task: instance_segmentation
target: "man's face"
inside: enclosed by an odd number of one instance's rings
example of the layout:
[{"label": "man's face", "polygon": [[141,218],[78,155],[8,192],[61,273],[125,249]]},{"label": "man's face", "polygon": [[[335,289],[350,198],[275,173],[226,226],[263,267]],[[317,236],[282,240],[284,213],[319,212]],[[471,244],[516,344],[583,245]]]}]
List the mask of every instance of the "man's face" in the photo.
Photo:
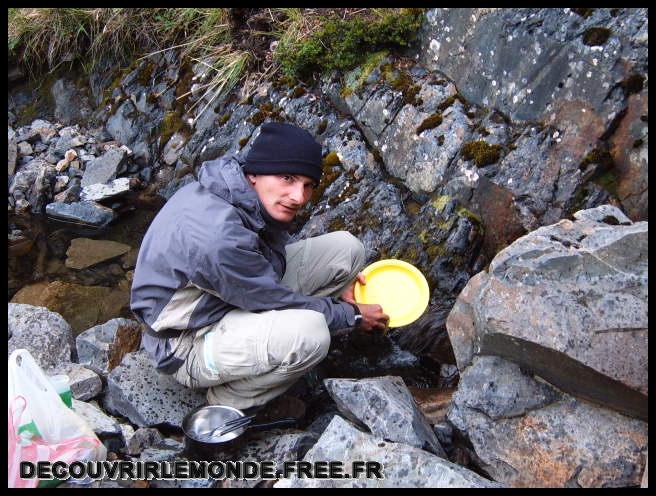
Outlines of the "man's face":
[{"label": "man's face", "polygon": [[248,180],[254,188],[257,193],[260,200],[271,217],[281,222],[289,222],[293,220],[298,210],[304,206],[309,200],[313,192],[315,183],[312,178],[306,176],[289,174],[261,175],[247,174]]}]

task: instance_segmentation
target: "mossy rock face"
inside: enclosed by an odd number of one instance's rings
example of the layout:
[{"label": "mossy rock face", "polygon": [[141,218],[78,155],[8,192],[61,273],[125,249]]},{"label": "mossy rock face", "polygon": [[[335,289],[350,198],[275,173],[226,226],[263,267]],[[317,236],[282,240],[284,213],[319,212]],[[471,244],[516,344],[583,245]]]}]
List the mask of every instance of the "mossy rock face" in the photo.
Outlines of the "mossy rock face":
[{"label": "mossy rock face", "polygon": [[418,135],[425,130],[431,129],[437,127],[442,123],[443,119],[441,113],[437,113],[430,116],[424,120],[416,130],[416,134]]},{"label": "mossy rock face", "polygon": [[496,162],[499,160],[503,147],[500,145],[491,145],[484,141],[474,141],[463,144],[462,155],[465,160],[474,160],[474,162],[477,167],[482,167]]}]

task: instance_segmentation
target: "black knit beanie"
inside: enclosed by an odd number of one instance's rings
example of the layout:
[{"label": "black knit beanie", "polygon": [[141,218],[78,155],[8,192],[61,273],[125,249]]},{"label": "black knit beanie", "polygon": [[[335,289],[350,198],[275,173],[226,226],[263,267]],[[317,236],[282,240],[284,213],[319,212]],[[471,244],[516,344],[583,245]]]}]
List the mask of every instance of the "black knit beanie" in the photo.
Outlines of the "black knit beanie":
[{"label": "black knit beanie", "polygon": [[244,163],[243,169],[245,173],[260,174],[298,174],[307,176],[313,179],[318,183],[321,178],[322,170],[321,147],[307,131],[299,127],[290,124],[269,122],[262,125],[260,133],[253,143]]}]

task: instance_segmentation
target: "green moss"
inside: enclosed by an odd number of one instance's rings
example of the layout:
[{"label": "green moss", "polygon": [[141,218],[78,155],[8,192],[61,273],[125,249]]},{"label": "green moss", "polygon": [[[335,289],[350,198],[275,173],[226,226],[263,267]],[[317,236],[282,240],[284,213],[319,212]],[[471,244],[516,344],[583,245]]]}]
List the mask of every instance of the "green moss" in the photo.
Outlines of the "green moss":
[{"label": "green moss", "polygon": [[604,44],[608,39],[610,37],[611,31],[610,29],[602,27],[594,27],[587,30],[583,35],[583,44],[590,46],[600,46]]},{"label": "green moss", "polygon": [[345,98],[362,88],[369,76],[381,63],[388,56],[388,51],[384,50],[368,55],[360,66],[351,71],[345,75],[345,83],[343,88],[340,92],[344,98]]},{"label": "green moss", "polygon": [[413,216],[416,216],[419,212],[421,208],[421,205],[415,201],[411,200],[410,200],[405,203],[405,209],[407,213]]},{"label": "green moss", "polygon": [[428,238],[428,234],[426,230],[422,230],[418,236],[423,245],[424,244],[426,243]]},{"label": "green moss", "polygon": [[307,91],[304,87],[300,86],[296,86],[290,93],[288,96],[291,98],[295,99],[300,97],[307,93]]},{"label": "green moss", "polygon": [[589,16],[593,13],[595,9],[593,8],[573,8],[570,10],[584,18],[590,17]]},{"label": "green moss", "polygon": [[[419,106],[423,103],[422,99],[417,97],[417,96],[421,89],[421,86],[414,83],[411,76],[406,71],[402,71],[393,79],[386,79],[391,87],[401,92],[403,96],[403,103],[415,106]],[[388,78],[386,74],[384,78]]]},{"label": "green moss", "polygon": [[329,152],[322,161],[322,167],[332,167],[341,163],[339,157],[337,153],[333,151]]},{"label": "green moss", "polygon": [[221,126],[225,125],[228,121],[230,119],[231,115],[230,113],[226,113],[217,120],[217,124],[220,126]]},{"label": "green moss", "polygon": [[459,205],[456,209],[456,214],[461,217],[467,218],[477,224],[482,224],[482,220],[480,216],[471,211],[464,207]]},{"label": "green moss", "polygon": [[182,119],[181,110],[173,110],[165,113],[159,127],[160,140],[161,146],[165,145],[174,133],[181,132],[188,136],[191,134],[191,130],[188,124]]},{"label": "green moss", "polygon": [[249,137],[245,137],[241,139],[240,138],[239,143],[240,149],[244,147],[248,142],[249,141]]},{"label": "green moss", "polygon": [[153,73],[156,67],[154,63],[150,62],[146,62],[140,69],[135,80],[139,84],[142,86],[150,86],[152,79]]},{"label": "green moss", "polygon": [[466,100],[459,94],[457,93],[449,97],[444,100],[438,105],[437,109],[439,112],[443,112],[457,101],[460,101],[462,105],[466,104]]},{"label": "green moss", "polygon": [[425,130],[434,128],[438,126],[442,123],[443,119],[441,113],[435,113],[424,120],[416,130],[416,134],[418,135]]},{"label": "green moss", "polygon": [[465,160],[474,160],[474,162],[477,167],[482,167],[496,162],[500,159],[501,150],[503,149],[501,145],[491,145],[486,142],[481,140],[482,141],[475,141],[464,143],[462,150],[462,155]]},{"label": "green moss", "polygon": [[591,180],[601,187],[613,196],[618,197],[618,190],[617,192],[618,185],[618,179],[613,171],[607,170]]},{"label": "green moss", "polygon": [[602,148],[594,148],[591,152],[587,154],[579,165],[579,170],[585,170],[589,165],[594,164],[598,164],[602,170],[606,170],[612,168],[614,164],[612,157],[608,151]]},{"label": "green moss", "polygon": [[311,203],[316,205],[321,199],[327,187],[333,183],[342,172],[342,169],[338,161],[331,164],[332,160],[328,161],[324,160],[322,177],[319,184],[313,191],[310,201]]},{"label": "green moss", "polygon": [[252,123],[256,126],[258,126],[263,123],[266,117],[267,117],[267,113],[262,111],[257,111],[256,113],[251,116],[248,120],[248,121]]},{"label": "green moss", "polygon": [[436,211],[442,212],[449,201],[450,201],[451,197],[448,195],[440,195],[430,200],[431,204]]},{"label": "green moss", "polygon": [[317,128],[317,134],[320,135],[324,133],[327,127],[328,123],[329,122],[325,119],[323,119],[319,124]]},{"label": "green moss", "polygon": [[275,109],[274,108],[273,104],[269,102],[264,102],[266,103],[262,103],[259,107],[260,110],[264,112],[271,112]]},{"label": "green moss", "polygon": [[447,250],[444,245],[444,242],[436,245],[432,245],[426,248],[426,252],[432,262],[435,258],[445,256],[447,255]]},{"label": "green moss", "polygon": [[358,16],[348,20],[336,18],[325,21],[320,29],[304,40],[297,42],[290,42],[278,47],[276,57],[285,75],[301,79],[333,70],[348,71],[363,63],[369,54],[386,49],[406,46],[415,38],[423,19],[423,9],[402,9],[398,12],[391,10],[375,19],[365,19]]},{"label": "green moss", "polygon": [[298,84],[297,80],[291,77],[286,75],[282,75],[274,80],[272,83],[273,88],[278,90],[286,88],[291,88]]},{"label": "green moss", "polygon": [[645,77],[641,75],[637,74],[633,74],[627,78],[620,83],[620,85],[624,91],[626,97],[630,96],[629,95],[638,93],[643,90]]},{"label": "green moss", "polygon": [[331,221],[328,226],[328,229],[330,232],[337,231],[345,230],[345,225],[346,227],[345,221],[340,217],[336,217],[331,220]]}]

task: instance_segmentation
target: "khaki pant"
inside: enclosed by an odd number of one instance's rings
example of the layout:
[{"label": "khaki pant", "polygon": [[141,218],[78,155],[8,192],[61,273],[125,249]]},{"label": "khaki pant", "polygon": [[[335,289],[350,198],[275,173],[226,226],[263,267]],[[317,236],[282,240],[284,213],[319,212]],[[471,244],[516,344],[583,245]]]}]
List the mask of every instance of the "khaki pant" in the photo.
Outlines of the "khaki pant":
[{"label": "khaki pant", "polygon": [[[298,309],[276,310],[255,313],[237,309],[228,313],[218,322],[195,331],[187,331],[176,339],[176,356],[185,358],[185,363],[173,376],[183,385],[194,388],[207,388],[208,404],[223,404],[243,409],[264,404],[283,393],[327,355],[330,343],[330,334],[323,314],[315,311]],[[365,254],[363,244],[349,232],[339,231],[290,244],[286,248],[287,267],[281,283],[298,293],[317,296],[339,296],[364,266]]]}]

